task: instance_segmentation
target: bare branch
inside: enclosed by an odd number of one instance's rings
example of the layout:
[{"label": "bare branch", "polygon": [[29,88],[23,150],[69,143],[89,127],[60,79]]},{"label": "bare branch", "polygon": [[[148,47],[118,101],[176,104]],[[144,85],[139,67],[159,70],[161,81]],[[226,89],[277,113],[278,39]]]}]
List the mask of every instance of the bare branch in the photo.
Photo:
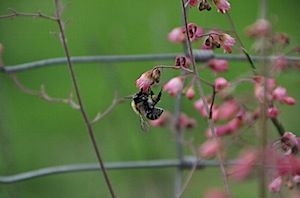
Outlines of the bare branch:
[{"label": "bare branch", "polygon": [[19,80],[15,74],[10,74],[9,76],[12,78],[19,90],[23,92],[28,94],[37,96],[46,101],[52,103],[60,103],[69,104],[72,108],[76,109],[80,109],[80,107],[73,99],[72,93],[70,91],[69,95],[69,98],[66,99],[62,98],[53,98],[49,96],[46,92],[45,87],[44,85],[41,85],[41,89],[39,91],[28,88],[23,85]]}]

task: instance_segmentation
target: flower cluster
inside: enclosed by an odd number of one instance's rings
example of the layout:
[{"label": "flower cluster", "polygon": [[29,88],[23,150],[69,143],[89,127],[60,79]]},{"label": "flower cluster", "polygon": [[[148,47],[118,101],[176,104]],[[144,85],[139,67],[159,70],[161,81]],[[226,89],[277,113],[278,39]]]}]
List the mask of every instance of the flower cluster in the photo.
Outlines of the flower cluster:
[{"label": "flower cluster", "polygon": [[[205,10],[210,11],[211,9],[211,7],[208,1],[206,0],[189,0],[191,1],[186,0],[188,1],[190,6],[192,7],[196,7],[198,4],[198,9],[201,11]],[[228,1],[226,0],[213,0],[214,5],[215,5],[218,10],[218,12],[221,12],[222,14],[226,13],[226,11],[230,10],[230,5]]]},{"label": "flower cluster", "polygon": [[191,42],[196,42],[202,37],[206,37],[206,38],[203,45],[201,45],[201,49],[207,49],[218,48],[222,47],[224,50],[224,52],[228,52],[231,53],[232,51],[231,47],[235,45],[235,39],[228,34],[219,32],[218,30],[210,31],[206,33],[205,32],[204,28],[202,28],[194,23],[189,23],[187,26],[187,30],[183,27],[178,27],[173,29],[168,35],[168,40],[173,43],[181,43],[185,42],[185,39],[188,31],[188,34]]}]

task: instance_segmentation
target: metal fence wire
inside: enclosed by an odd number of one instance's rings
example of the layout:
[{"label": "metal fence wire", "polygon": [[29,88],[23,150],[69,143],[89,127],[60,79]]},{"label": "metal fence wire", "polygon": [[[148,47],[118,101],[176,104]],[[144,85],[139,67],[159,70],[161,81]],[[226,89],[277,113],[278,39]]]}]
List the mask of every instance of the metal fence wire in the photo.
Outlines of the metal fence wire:
[{"label": "metal fence wire", "polygon": [[[192,156],[185,156],[183,151],[182,144],[178,141],[176,141],[177,147],[177,159],[172,159],[140,161],[105,163],[104,167],[108,170],[144,169],[165,168],[176,168],[175,187],[175,198],[176,195],[182,187],[182,175],[184,170],[194,168],[198,170],[207,167],[218,167],[219,163],[215,160],[205,160],[203,159],[199,160]],[[76,172],[91,171],[95,171],[100,169],[99,163],[89,163],[85,164],[74,164],[48,167],[6,176],[0,176],[0,183],[7,184],[21,182],[27,180],[59,174],[64,174]],[[173,60],[180,54],[172,53],[170,54],[155,54],[133,55],[123,55],[101,56],[87,56],[71,57],[72,62],[77,63],[113,62],[138,61]],[[50,59],[3,67],[1,71],[8,73],[15,73],[27,70],[44,67],[48,67],[68,62],[66,58],[53,58],[55,59]],[[194,50],[195,58],[197,62],[204,62],[210,59],[224,59],[234,61],[246,61],[247,57],[243,55],[216,54],[210,50]],[[250,58],[256,62],[262,61],[262,60],[266,61],[266,59],[258,56],[254,56]],[[286,57],[286,59],[292,61],[300,60],[300,57]],[[234,163],[234,160],[225,161],[225,166]],[[274,57],[268,57],[267,60],[271,62]],[[177,135],[180,135],[180,131],[177,131]]]}]

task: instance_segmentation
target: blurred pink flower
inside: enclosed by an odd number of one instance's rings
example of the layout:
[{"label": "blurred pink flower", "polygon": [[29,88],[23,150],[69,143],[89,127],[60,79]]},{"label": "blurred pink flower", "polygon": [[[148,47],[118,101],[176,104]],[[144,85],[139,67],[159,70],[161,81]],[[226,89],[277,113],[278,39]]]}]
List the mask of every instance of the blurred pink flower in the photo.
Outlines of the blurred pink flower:
[{"label": "blurred pink flower", "polygon": [[254,37],[269,36],[271,32],[271,24],[265,19],[258,19],[255,23],[251,25],[246,28],[246,32],[249,37]]},{"label": "blurred pink flower", "polygon": [[174,28],[168,35],[168,40],[173,43],[181,43],[185,41],[185,34],[183,33],[184,29],[181,27],[176,27],[178,28]]},{"label": "blurred pink flower", "polygon": [[279,114],[280,112],[278,108],[273,106],[274,107],[269,107],[267,111],[267,113],[268,117],[272,118],[276,118]]},{"label": "blurred pink flower", "polygon": [[229,35],[224,33],[220,34],[219,35],[219,40],[220,44],[224,50],[225,53],[226,51],[230,53],[232,52],[232,51],[231,47],[235,45],[235,39]]},{"label": "blurred pink flower", "polygon": [[196,125],[196,120],[187,116],[185,113],[181,113],[179,118],[179,122],[180,128],[184,129],[189,128],[194,128]]},{"label": "blurred pink flower", "polygon": [[243,180],[244,179],[250,174],[253,169],[254,164],[256,163],[259,158],[259,153],[254,149],[246,149],[248,150],[243,150],[239,155],[237,159],[237,161],[230,169],[230,176],[231,176],[237,181]]},{"label": "blurred pink flower", "polygon": [[234,116],[236,116],[240,109],[240,106],[238,102],[234,99],[229,99],[219,106],[219,119],[222,120],[227,120],[233,117]]},{"label": "blurred pink flower", "polygon": [[283,71],[287,69],[288,67],[288,61],[285,56],[281,54],[282,55],[277,55],[272,61],[271,65],[272,69],[275,73],[278,73]]},{"label": "blurred pink flower", "polygon": [[275,99],[282,102],[285,97],[287,97],[287,95],[286,88],[279,86],[275,88],[272,94],[274,99]]},{"label": "blurred pink flower", "polygon": [[206,140],[199,148],[199,152],[202,157],[207,159],[210,158],[215,157],[217,153],[221,148],[222,146],[220,141],[216,140]]},{"label": "blurred pink flower", "polygon": [[273,179],[269,185],[269,191],[272,192],[279,192],[282,184],[282,177],[278,177],[274,179]]},{"label": "blurred pink flower", "polygon": [[229,61],[225,60],[212,59],[208,61],[208,65],[211,70],[216,73],[222,73],[228,71],[228,62]]},{"label": "blurred pink flower", "polygon": [[228,1],[226,0],[213,0],[213,1],[219,12],[223,13],[222,14],[226,13],[227,10],[230,10],[230,5]]},{"label": "blurred pink flower", "polygon": [[180,92],[182,91],[183,87],[183,85],[184,77],[180,76],[179,77],[175,77],[169,80],[163,87],[164,90],[168,92],[171,96],[175,96]]},{"label": "blurred pink flower", "polygon": [[283,101],[285,104],[291,105],[295,105],[296,104],[296,100],[293,98],[288,96],[284,98]]},{"label": "blurred pink flower", "polygon": [[223,89],[228,86],[229,86],[230,82],[229,84],[228,82],[225,78],[221,77],[217,77],[219,78],[216,78],[214,83],[215,89],[216,93],[217,92]]},{"label": "blurred pink flower", "polygon": [[[206,118],[208,115],[206,110],[204,106],[204,104],[202,98],[198,99],[198,100],[194,102],[193,106],[202,116]],[[219,120],[218,119],[219,114],[218,111],[218,107],[219,106],[215,105],[214,104],[213,108],[212,112],[213,110],[212,119],[215,121]],[[210,107],[210,104],[209,105]]]},{"label": "blurred pink flower", "polygon": [[194,86],[192,85],[188,87],[185,91],[185,95],[189,100],[190,98],[190,100],[194,98],[195,94]]}]

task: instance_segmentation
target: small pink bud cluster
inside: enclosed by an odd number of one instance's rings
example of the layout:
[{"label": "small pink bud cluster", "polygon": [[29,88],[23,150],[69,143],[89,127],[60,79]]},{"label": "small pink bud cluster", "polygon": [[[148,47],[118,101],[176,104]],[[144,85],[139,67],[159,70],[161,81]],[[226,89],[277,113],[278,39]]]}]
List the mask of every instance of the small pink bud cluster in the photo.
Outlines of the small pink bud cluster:
[{"label": "small pink bud cluster", "polygon": [[253,79],[255,83],[254,84],[254,94],[258,101],[262,103],[264,102],[264,99],[268,102],[269,106],[267,113],[267,114],[270,118],[274,118],[278,116],[280,112],[278,108],[274,106],[274,102],[277,101],[283,104],[291,105],[295,105],[296,101],[295,99],[287,95],[287,93],[286,88],[280,86],[276,86],[276,82],[275,79],[269,79],[264,78],[261,76],[254,76]]},{"label": "small pink bud cluster", "polygon": [[[188,31],[188,33],[190,40],[190,41],[194,42],[198,41],[200,37],[204,34],[204,29],[198,26],[194,23],[189,23],[187,26],[187,31],[185,28],[181,27],[174,28],[168,35],[168,40],[173,43],[180,43],[185,42],[185,38]],[[204,49],[211,49],[215,47],[217,48],[221,47],[225,50],[223,51],[231,53],[232,51],[231,47],[235,45],[235,39],[228,34],[215,31],[210,32],[205,35],[208,35],[204,43],[201,48]]]},{"label": "small pink bud cluster", "polygon": [[[206,0],[190,0],[189,3],[190,6],[192,7],[196,7],[198,5],[199,12],[200,11],[206,10],[209,11],[211,10],[211,7],[208,1]],[[226,0],[213,0],[214,5],[215,5],[218,10],[218,12],[221,12],[222,14],[226,13],[226,11],[230,10],[230,5],[228,1]]]}]

